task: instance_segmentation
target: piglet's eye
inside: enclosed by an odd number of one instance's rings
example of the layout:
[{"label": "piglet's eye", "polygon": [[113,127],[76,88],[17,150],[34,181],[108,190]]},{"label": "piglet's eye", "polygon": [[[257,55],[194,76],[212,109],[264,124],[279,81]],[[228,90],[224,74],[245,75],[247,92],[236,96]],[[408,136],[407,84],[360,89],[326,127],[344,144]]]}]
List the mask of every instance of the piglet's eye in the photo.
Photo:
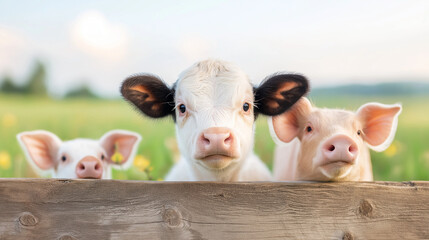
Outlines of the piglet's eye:
[{"label": "piglet's eye", "polygon": [[179,110],[181,113],[185,113],[186,111],[186,106],[184,104],[180,104],[179,106]]},{"label": "piglet's eye", "polygon": [[65,162],[67,160],[66,156],[62,156],[61,158],[62,162]]},{"label": "piglet's eye", "polygon": [[101,155],[101,160],[104,160],[105,158],[104,154]]},{"label": "piglet's eye", "polygon": [[311,126],[307,126],[306,128],[306,132],[309,132],[307,133],[312,132],[312,130],[313,130]]},{"label": "piglet's eye", "polygon": [[360,137],[361,133],[361,130],[358,130],[357,132],[357,136],[358,134]]},{"label": "piglet's eye", "polygon": [[243,109],[246,113],[248,111],[250,107],[249,103],[245,102],[243,105]]}]

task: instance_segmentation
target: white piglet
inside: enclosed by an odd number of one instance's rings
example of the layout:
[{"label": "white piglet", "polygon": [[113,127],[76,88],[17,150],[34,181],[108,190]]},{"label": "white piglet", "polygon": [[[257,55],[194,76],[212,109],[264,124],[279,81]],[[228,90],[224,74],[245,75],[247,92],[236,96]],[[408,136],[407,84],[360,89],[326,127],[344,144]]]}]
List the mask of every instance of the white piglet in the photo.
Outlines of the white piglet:
[{"label": "white piglet", "polygon": [[391,105],[386,105],[378,103],[366,103],[355,112],[336,109],[322,109],[312,106],[308,99],[302,98],[287,112],[269,119],[270,131],[275,141],[280,142],[275,151],[274,164],[274,178],[278,180],[341,181],[373,181],[372,166],[368,147],[376,151],[383,151],[388,148],[394,138],[397,127],[398,117],[402,109],[401,105],[397,104]]},{"label": "white piglet", "polygon": [[293,74],[277,74],[270,77],[258,87],[253,87],[245,73],[231,63],[217,60],[208,60],[198,62],[183,72],[171,89],[161,79],[153,75],[144,74],[130,77],[124,81],[121,90],[123,96],[145,115],[154,118],[172,116],[175,122],[177,139],[181,155],[181,160],[173,166],[165,180],[188,181],[262,181],[271,179],[271,174],[265,165],[253,152],[254,130],[254,122],[257,114],[274,115],[282,113],[295,103],[308,89],[308,82],[304,76]]},{"label": "white piglet", "polygon": [[53,178],[79,178],[102,179],[111,179],[111,167],[126,169],[131,165],[137,150],[141,137],[139,134],[123,130],[116,130],[110,131],[102,136],[99,140],[85,139],[76,139],[64,142],[54,134],[50,132],[42,130],[35,130],[37,131],[23,132],[17,135],[17,139],[26,155],[28,161],[35,171],[42,175],[50,173]]}]

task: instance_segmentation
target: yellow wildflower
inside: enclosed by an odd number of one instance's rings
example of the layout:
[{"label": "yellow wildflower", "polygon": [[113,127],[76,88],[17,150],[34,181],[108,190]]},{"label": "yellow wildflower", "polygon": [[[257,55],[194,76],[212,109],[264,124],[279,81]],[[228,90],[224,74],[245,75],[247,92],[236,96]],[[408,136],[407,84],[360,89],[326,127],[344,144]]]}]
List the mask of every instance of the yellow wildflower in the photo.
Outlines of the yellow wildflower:
[{"label": "yellow wildflower", "polygon": [[145,171],[149,166],[150,165],[150,161],[148,159],[141,155],[137,155],[135,158],[133,163],[135,167],[142,171]]},{"label": "yellow wildflower", "polygon": [[123,156],[120,152],[116,152],[112,155],[111,159],[114,163],[118,164],[122,162],[123,160]]},{"label": "yellow wildflower", "polygon": [[119,152],[119,146],[116,142],[115,147],[115,152],[112,156],[111,159],[114,163],[118,164],[121,163],[124,159],[123,155]]},{"label": "yellow wildflower", "polygon": [[399,145],[396,141],[394,142],[385,150],[384,154],[389,157],[391,157],[397,154],[399,146]]},{"label": "yellow wildflower", "polygon": [[11,166],[11,158],[8,152],[4,151],[1,151],[0,154],[0,168],[6,170],[10,168]]},{"label": "yellow wildflower", "polygon": [[7,113],[3,116],[2,121],[3,127],[7,128],[10,127],[15,126],[17,122],[17,119],[15,115],[10,113]]}]

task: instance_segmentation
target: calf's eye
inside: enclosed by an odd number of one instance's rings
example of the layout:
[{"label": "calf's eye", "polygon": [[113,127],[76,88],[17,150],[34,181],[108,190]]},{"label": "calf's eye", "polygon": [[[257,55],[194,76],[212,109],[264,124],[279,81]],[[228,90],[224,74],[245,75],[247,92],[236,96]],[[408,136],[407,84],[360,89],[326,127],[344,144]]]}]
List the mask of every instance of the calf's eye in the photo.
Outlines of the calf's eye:
[{"label": "calf's eye", "polygon": [[62,156],[61,158],[62,162],[65,162],[67,160],[66,156]]},{"label": "calf's eye", "polygon": [[311,126],[307,126],[306,129],[307,132],[312,132],[312,130],[313,130]]},{"label": "calf's eye", "polygon": [[185,113],[186,111],[186,106],[184,104],[180,104],[179,106],[179,110],[181,113]]},{"label": "calf's eye", "polygon": [[249,102],[248,104],[247,102],[243,104],[243,109],[246,113],[248,111],[250,107]]}]

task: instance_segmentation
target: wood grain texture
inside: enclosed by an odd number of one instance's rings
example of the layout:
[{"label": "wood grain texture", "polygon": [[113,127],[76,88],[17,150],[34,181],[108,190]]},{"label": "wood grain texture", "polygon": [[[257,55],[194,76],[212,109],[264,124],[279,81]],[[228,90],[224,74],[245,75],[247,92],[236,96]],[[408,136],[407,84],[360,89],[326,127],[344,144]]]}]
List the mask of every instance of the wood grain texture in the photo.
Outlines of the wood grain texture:
[{"label": "wood grain texture", "polygon": [[14,179],[0,179],[0,239],[251,239],[429,239],[429,182],[407,182],[403,183],[391,182],[294,183],[281,182],[253,183],[179,182],[150,182],[103,180]]}]

